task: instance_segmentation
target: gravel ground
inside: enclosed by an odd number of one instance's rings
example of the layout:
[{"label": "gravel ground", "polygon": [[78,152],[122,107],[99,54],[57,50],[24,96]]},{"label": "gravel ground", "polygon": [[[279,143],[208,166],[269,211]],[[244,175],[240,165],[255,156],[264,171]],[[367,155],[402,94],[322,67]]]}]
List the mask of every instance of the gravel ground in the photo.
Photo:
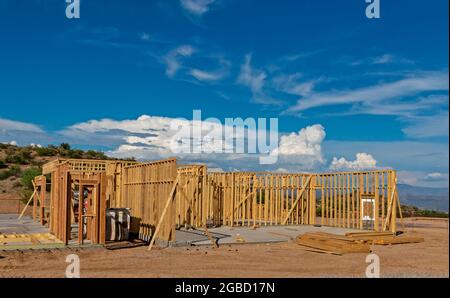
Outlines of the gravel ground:
[{"label": "gravel ground", "polygon": [[[162,249],[156,249],[150,252],[144,247],[116,250],[112,251],[102,248],[61,249],[34,251],[0,251],[0,277],[64,277],[67,264],[65,261],[68,254],[77,254],[80,258],[81,277],[365,277],[365,271],[367,266],[365,254],[352,254],[337,256],[306,251],[292,241],[283,243],[259,244],[224,245],[216,249],[209,247],[185,247]],[[404,224],[408,235],[424,237],[426,242],[391,246],[373,246],[373,252],[379,256],[381,277],[449,277],[448,220],[419,220],[407,219]]]}]

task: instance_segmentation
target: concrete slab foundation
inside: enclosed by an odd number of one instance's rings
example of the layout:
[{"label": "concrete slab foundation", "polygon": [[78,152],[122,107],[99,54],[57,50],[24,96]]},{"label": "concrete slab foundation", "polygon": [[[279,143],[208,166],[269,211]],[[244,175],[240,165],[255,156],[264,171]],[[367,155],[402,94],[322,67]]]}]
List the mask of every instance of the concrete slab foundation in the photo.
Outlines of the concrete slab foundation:
[{"label": "concrete slab foundation", "polygon": [[43,233],[48,233],[49,229],[43,226],[38,222],[33,220],[30,216],[23,216],[20,221],[18,220],[19,214],[0,214],[0,234],[20,234]]},{"label": "concrete slab foundation", "polygon": [[[309,232],[324,232],[339,235],[343,235],[349,232],[360,232],[361,230],[323,226],[303,225],[294,225],[290,226],[265,226],[256,228],[248,227],[219,227],[207,229],[212,237],[219,245],[224,244],[267,243],[286,242],[294,239],[300,235]],[[203,230],[199,229],[181,229],[176,231],[176,241],[170,243],[170,246],[210,245],[211,245],[211,242]]]}]

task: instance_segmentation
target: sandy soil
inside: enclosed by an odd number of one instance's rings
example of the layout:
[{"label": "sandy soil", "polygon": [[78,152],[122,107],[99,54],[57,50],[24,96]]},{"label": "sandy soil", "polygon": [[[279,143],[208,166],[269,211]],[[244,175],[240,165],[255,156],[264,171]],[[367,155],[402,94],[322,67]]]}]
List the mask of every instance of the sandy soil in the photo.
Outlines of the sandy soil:
[{"label": "sandy soil", "polygon": [[[215,249],[208,247],[199,247],[158,249],[148,252],[145,247],[140,247],[113,251],[102,248],[67,249],[40,251],[12,252],[0,251],[0,277],[64,277],[66,265],[65,259],[68,254],[78,254],[81,262],[81,277],[88,277],[364,277],[367,264],[365,254],[350,254],[342,256],[327,255],[302,250],[297,244],[292,242],[276,244],[254,244],[225,246]],[[380,257],[381,277],[449,277],[448,220],[417,220],[407,219],[405,223],[405,229],[409,235],[424,237],[426,242],[415,244],[407,244],[392,246],[374,246],[372,251]]]}]

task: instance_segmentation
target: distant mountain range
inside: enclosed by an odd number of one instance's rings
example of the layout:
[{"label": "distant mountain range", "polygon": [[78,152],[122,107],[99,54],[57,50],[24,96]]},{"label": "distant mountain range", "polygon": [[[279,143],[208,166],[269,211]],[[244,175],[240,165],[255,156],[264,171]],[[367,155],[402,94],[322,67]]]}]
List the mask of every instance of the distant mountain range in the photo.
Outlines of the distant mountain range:
[{"label": "distant mountain range", "polygon": [[405,184],[398,184],[398,192],[401,204],[414,206],[418,207],[422,209],[426,209],[442,211],[449,212],[449,188],[439,188],[421,187],[413,186]]}]

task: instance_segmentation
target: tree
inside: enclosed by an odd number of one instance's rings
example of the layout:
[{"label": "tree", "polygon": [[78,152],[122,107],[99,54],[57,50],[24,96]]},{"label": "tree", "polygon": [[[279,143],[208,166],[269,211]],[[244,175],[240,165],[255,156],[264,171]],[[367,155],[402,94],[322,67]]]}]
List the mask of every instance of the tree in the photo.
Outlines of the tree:
[{"label": "tree", "polygon": [[71,146],[67,143],[61,143],[60,146],[61,149],[69,151],[67,150],[71,150]]}]

